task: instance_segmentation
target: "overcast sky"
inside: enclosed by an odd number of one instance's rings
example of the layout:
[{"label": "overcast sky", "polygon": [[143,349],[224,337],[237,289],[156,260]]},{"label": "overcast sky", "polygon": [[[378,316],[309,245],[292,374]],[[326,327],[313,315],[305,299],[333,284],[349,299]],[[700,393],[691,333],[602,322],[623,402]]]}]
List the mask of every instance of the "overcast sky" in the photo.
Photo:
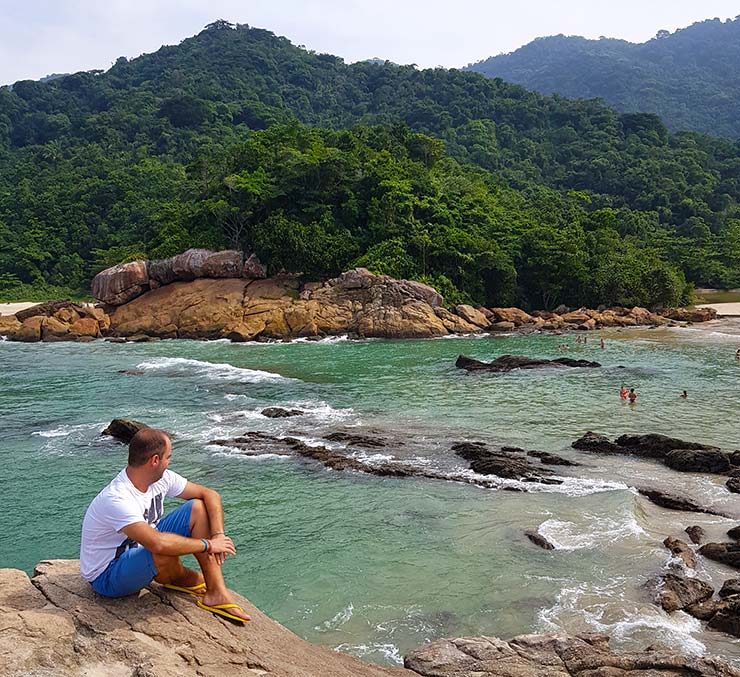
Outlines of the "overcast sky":
[{"label": "overcast sky", "polygon": [[51,74],[110,67],[118,56],[132,57],[157,50],[162,44],[175,44],[201,30],[204,25],[220,18],[270,30],[310,49],[339,55],[349,62],[374,57],[426,67],[440,66],[457,67],[500,53],[513,51],[536,37],[557,34],[618,37],[635,42],[649,40],[659,29],[673,30],[707,18],[733,18],[740,13],[738,0],[543,0],[257,0],[0,0],[0,85],[23,79],[35,79]]}]

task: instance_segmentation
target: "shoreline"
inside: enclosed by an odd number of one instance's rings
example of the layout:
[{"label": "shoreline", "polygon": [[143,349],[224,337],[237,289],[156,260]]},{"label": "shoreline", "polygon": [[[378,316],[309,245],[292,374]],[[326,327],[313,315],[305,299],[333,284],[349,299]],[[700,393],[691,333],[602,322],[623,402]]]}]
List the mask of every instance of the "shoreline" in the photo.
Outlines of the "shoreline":
[{"label": "shoreline", "polygon": [[39,301],[37,302],[18,302],[0,303],[0,316],[10,316],[44,302]]}]

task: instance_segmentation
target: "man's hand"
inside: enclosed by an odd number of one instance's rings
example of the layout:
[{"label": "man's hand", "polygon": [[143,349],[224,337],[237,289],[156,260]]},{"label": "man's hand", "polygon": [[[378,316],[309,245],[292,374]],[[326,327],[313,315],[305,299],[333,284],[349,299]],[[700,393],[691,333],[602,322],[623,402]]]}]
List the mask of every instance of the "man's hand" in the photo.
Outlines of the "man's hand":
[{"label": "man's hand", "polygon": [[209,551],[215,558],[219,565],[222,565],[226,558],[229,554],[234,555],[236,554],[236,549],[232,539],[224,534],[218,534],[209,539],[210,546]]}]

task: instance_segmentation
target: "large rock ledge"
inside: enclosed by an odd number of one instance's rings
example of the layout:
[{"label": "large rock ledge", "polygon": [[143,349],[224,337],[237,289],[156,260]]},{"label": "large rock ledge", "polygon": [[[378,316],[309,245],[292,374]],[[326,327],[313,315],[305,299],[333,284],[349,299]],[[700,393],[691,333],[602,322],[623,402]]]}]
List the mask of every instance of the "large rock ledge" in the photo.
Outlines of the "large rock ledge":
[{"label": "large rock ledge", "polygon": [[254,620],[243,627],[237,627],[198,608],[188,595],[171,592],[155,584],[135,597],[107,600],[96,595],[80,575],[77,560],[42,561],[37,567],[32,581],[21,571],[10,569],[0,570],[0,676],[41,675],[45,677],[90,676],[171,677],[241,675],[245,676],[326,677],[389,677],[415,674],[408,671],[366,664],[357,659],[306,642],[263,614],[244,599],[240,599]]},{"label": "large rock ledge", "polygon": [[406,658],[406,669],[366,664],[352,657],[309,644],[260,612],[244,598],[239,598],[254,620],[240,628],[198,609],[190,596],[168,591],[155,584],[134,597],[109,601],[96,595],[80,577],[77,560],[51,560],[38,564],[32,580],[22,571],[0,568],[0,676],[89,677],[221,677],[229,674],[283,677],[506,677],[666,677],[673,675],[700,677],[740,677],[740,671],[720,661],[682,656],[663,648],[623,654],[611,653],[605,635],[586,635],[571,637],[562,634],[524,635],[506,642],[491,636],[439,640],[414,651]]}]

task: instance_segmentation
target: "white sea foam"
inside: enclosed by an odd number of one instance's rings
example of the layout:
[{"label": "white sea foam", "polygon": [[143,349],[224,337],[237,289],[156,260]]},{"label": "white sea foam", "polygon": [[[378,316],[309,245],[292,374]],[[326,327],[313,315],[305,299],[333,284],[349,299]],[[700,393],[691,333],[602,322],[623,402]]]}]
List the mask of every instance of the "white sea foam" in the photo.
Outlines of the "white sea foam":
[{"label": "white sea foam", "polygon": [[329,620],[325,621],[320,625],[315,627],[314,629],[319,631],[334,630],[342,626],[352,618],[354,610],[354,605],[350,602],[347,606],[336,614]]},{"label": "white sea foam", "polygon": [[102,430],[107,424],[103,422],[97,422],[95,423],[91,423],[72,425],[64,425],[48,430],[35,431],[31,433],[33,436],[37,436],[45,438],[67,437],[77,433],[83,433],[93,429]]},{"label": "white sea foam", "polygon": [[370,657],[376,654],[382,657],[386,660],[391,661],[399,665],[403,665],[403,658],[398,647],[391,643],[381,643],[359,644],[354,645],[345,643],[335,647],[335,650],[361,658],[366,657]]},{"label": "white sea foam", "polygon": [[220,380],[235,381],[245,383],[254,383],[272,380],[292,380],[275,373],[238,367],[223,363],[211,363],[192,359],[176,357],[159,357],[138,364],[136,368],[144,370],[165,371],[176,373],[184,373],[201,376],[214,380]]},{"label": "white sea foam", "polygon": [[562,477],[552,478],[560,480],[563,484],[543,484],[535,482],[525,482],[520,480],[501,478],[495,476],[479,474],[471,470],[464,470],[451,473],[451,475],[489,483],[497,488],[513,487],[532,493],[560,493],[574,497],[583,496],[610,491],[628,490],[628,486],[624,483],[597,479]]},{"label": "white sea foam", "polygon": [[[702,630],[701,622],[682,612],[677,612],[670,615],[652,605],[625,609],[621,587],[625,584],[623,579],[601,587],[584,583],[570,587],[564,587],[558,595],[556,602],[552,607],[541,609],[538,615],[538,630],[547,631],[568,630],[572,632],[574,623],[584,623],[588,630],[604,633],[610,636],[616,648],[636,643],[643,643],[649,638],[650,643],[657,642],[670,646],[679,646],[683,652],[695,655],[704,655],[706,646],[692,635]],[[597,603],[589,603],[589,599],[599,599]]]},{"label": "white sea foam", "polygon": [[559,550],[567,550],[590,549],[628,538],[645,535],[645,532],[637,522],[633,515],[628,515],[621,519],[605,518],[587,514],[583,516],[583,521],[588,527],[578,525],[572,522],[553,519],[548,519],[539,526],[538,532],[550,542]]}]

